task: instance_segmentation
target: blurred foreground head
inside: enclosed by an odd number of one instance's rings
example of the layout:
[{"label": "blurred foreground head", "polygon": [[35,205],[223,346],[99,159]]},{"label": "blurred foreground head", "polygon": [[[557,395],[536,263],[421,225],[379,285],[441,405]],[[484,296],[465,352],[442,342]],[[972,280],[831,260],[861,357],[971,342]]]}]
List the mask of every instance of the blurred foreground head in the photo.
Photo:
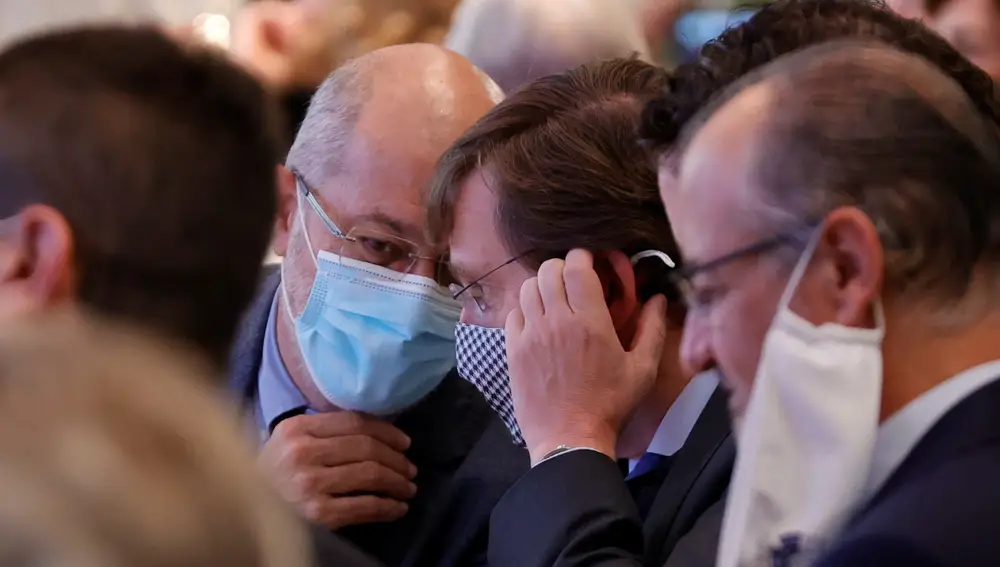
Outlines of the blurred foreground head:
[{"label": "blurred foreground head", "polygon": [[567,0],[560,2],[532,0],[464,0],[456,11],[453,24],[445,43],[448,47],[465,56],[492,77],[507,92],[538,78],[565,71],[584,64],[615,58],[627,57],[636,53],[648,61],[650,53],[631,2],[619,1],[585,0]]},{"label": "blurred foreground head", "polygon": [[0,491],[0,564],[6,567],[71,565],[75,567],[179,567],[300,567],[307,564],[309,549],[296,521],[256,475],[251,451],[238,431],[236,414],[215,399],[206,379],[211,370],[183,351],[170,349],[135,332],[92,323],[65,312],[50,312],[0,327]]},{"label": "blurred foreground head", "polygon": [[274,168],[278,160],[278,126],[265,91],[249,76],[216,54],[173,42],[154,29],[109,27],[56,32],[23,41],[0,54],[0,239],[0,311],[32,311],[67,302],[79,302],[100,313],[137,322],[168,335],[189,340],[221,365],[231,342],[239,315],[252,297],[275,209]]}]

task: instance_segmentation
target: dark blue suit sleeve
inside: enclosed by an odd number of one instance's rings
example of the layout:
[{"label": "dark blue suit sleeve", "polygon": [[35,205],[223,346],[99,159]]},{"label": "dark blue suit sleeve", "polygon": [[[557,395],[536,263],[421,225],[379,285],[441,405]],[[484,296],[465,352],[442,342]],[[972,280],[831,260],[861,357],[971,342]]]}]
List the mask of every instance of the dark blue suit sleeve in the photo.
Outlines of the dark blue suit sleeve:
[{"label": "dark blue suit sleeve", "polygon": [[379,563],[354,547],[348,542],[325,527],[310,524],[310,534],[312,541],[315,560],[315,567],[382,567]]},{"label": "dark blue suit sleeve", "polygon": [[493,513],[490,526],[489,563],[490,567],[638,567],[642,565],[643,545],[643,528],[635,506],[616,463],[602,454],[587,450],[578,450],[558,456],[535,467],[517,482],[499,502]]},{"label": "dark blue suit sleeve", "polygon": [[814,567],[895,567],[899,566],[914,567],[946,567],[945,563],[921,550],[909,542],[898,538],[874,535],[852,540],[839,545],[817,561]]}]

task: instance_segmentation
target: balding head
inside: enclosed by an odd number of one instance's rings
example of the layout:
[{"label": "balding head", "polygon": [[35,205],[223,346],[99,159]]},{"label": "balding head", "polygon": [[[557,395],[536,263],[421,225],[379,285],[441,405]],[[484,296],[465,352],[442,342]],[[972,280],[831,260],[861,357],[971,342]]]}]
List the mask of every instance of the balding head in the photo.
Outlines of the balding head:
[{"label": "balding head", "polygon": [[993,196],[1000,179],[1000,146],[995,125],[978,111],[960,86],[924,59],[879,44],[848,41],[822,45],[785,57],[738,82],[695,120],[680,146],[690,145],[682,162],[682,178],[708,171],[702,162],[723,151],[739,162],[748,205],[761,208],[758,218],[765,227],[818,219],[839,206],[857,206],[873,218],[887,247],[907,248],[899,253],[897,274],[889,267],[889,286],[897,284],[908,291],[943,294],[948,300],[963,297],[975,266],[988,257],[1000,262],[1000,241],[992,233],[1000,231],[1000,200]]},{"label": "balding head", "polygon": [[[875,327],[878,311],[885,314],[883,415],[891,414],[915,394],[912,363],[892,356],[926,356],[916,365],[930,367],[955,353],[940,338],[959,341],[996,320],[997,283],[1000,277],[1000,142],[995,123],[981,114],[955,82],[925,60],[876,44],[839,42],[807,49],[780,59],[733,86],[694,120],[681,139],[678,176],[672,180],[668,167],[661,168],[661,192],[685,261],[694,308],[686,321],[683,357],[691,367],[718,366],[726,377],[738,418],[747,404],[765,340],[775,318],[785,307],[810,325],[861,328]],[[922,385],[954,375],[937,367]],[[950,368],[965,368],[968,361],[949,360]]]},{"label": "balding head", "polygon": [[405,146],[402,153],[411,154],[416,151],[434,155],[435,160],[460,134],[502,98],[502,93],[494,82],[462,56],[443,48],[427,44],[407,44],[380,49],[348,62],[336,70],[322,85],[313,98],[308,112],[288,157],[287,164],[314,184],[336,174],[349,143],[357,133],[364,138],[384,138],[391,131],[395,143]]},{"label": "balding head", "polygon": [[[395,271],[437,278],[441,273],[440,250],[425,241],[423,192],[441,155],[463,133],[503,97],[497,86],[465,58],[438,46],[415,44],[384,48],[350,61],[336,71],[316,93],[280,176],[281,210],[276,226],[275,253],[284,256],[282,284],[288,293],[288,309],[282,301],[281,317],[284,325],[303,311],[315,277],[317,256],[322,250]],[[298,386],[310,397],[310,407],[322,409],[329,405],[310,381],[293,336],[279,348]],[[300,190],[306,186],[315,199],[302,200]],[[325,223],[317,208],[331,220],[337,229]],[[303,183],[298,186],[294,173]]]}]

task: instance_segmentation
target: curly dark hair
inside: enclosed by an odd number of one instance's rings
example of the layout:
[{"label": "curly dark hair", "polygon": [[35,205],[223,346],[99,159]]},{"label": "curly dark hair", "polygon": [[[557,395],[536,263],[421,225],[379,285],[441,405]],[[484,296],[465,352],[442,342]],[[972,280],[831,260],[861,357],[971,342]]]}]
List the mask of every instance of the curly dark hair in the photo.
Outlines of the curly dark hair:
[{"label": "curly dark hair", "polygon": [[652,151],[662,152],[675,144],[684,126],[714,95],[749,72],[787,54],[809,46],[833,40],[854,38],[878,40],[926,59],[944,71],[962,87],[979,110],[1000,125],[1000,108],[992,79],[983,71],[971,63],[944,39],[917,21],[906,19],[892,12],[879,0],[780,0],[763,8],[748,21],[728,30],[704,46],[697,61],[678,67],[661,95],[646,105],[639,125],[639,136]]}]

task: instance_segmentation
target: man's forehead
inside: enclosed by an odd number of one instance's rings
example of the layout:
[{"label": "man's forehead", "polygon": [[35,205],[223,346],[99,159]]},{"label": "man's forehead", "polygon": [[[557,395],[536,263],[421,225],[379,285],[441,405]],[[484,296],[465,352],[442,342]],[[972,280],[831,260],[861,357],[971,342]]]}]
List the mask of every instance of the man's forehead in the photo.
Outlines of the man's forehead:
[{"label": "man's forehead", "polygon": [[496,196],[490,186],[490,176],[480,168],[468,174],[460,183],[459,192],[453,211],[453,225],[449,239],[451,260],[459,276],[467,275],[473,277],[478,277],[495,266],[499,262],[505,261],[510,254],[496,229]]},{"label": "man's forehead", "polygon": [[672,225],[686,259],[695,262],[703,260],[700,256],[717,254],[716,247],[732,245],[742,238],[743,217],[749,214],[747,205],[756,198],[753,180],[756,160],[762,144],[761,134],[766,114],[771,111],[772,92],[770,88],[757,85],[749,87],[719,108],[692,138],[679,159],[675,175],[672,169],[661,164],[660,181]]}]

